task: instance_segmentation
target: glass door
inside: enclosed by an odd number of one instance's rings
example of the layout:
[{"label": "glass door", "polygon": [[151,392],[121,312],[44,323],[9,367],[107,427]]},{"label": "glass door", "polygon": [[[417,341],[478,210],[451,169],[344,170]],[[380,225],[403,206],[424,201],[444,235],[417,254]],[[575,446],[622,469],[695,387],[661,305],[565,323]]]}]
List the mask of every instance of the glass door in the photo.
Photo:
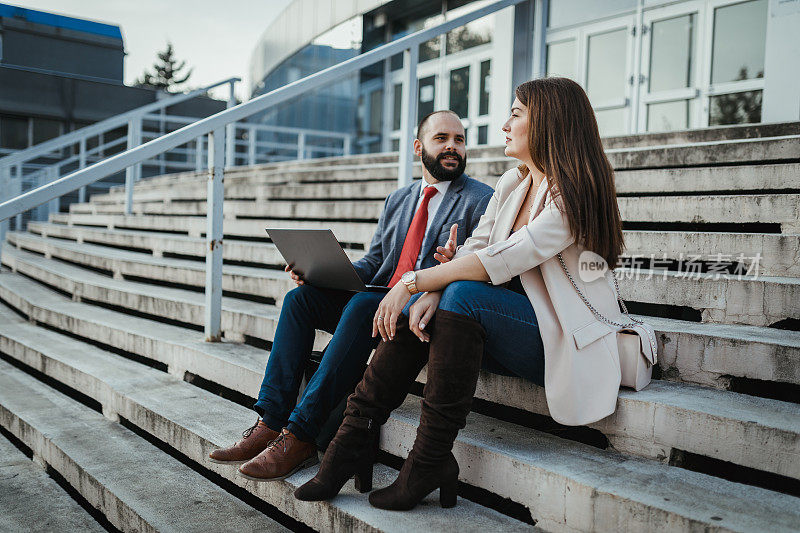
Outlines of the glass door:
[{"label": "glass door", "polygon": [[571,78],[584,88],[594,109],[601,136],[625,135],[630,131],[633,70],[634,28],[635,16],[624,16],[593,24],[562,30],[547,32],[546,70],[547,76],[562,76]]},{"label": "glass door", "polygon": [[701,2],[688,2],[644,13],[641,74],[638,80],[640,87],[640,97],[637,129],[641,132],[660,132],[686,129],[699,126],[702,107],[700,92],[702,70],[699,60],[702,55],[698,45],[699,28],[703,27],[704,8]]},{"label": "glass door", "polygon": [[710,126],[761,122],[762,100],[764,85],[765,46],[768,9],[768,0],[733,1],[729,0],[710,0],[708,7],[705,40],[708,58],[704,79],[708,81],[702,124]]},{"label": "glass door", "polygon": [[[628,133],[628,125],[630,118],[630,81],[632,69],[631,61],[632,35],[632,17],[624,21],[612,21],[613,23],[586,33],[585,44],[586,91],[593,106],[601,134],[605,136],[619,135]],[[618,22],[629,22],[620,27]]]}]

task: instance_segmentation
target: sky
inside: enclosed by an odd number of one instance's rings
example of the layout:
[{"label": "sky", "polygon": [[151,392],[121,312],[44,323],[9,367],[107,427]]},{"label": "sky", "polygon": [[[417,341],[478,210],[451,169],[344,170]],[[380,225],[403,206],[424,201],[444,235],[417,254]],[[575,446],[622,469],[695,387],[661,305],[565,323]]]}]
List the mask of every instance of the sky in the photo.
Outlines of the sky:
[{"label": "sky", "polygon": [[[126,84],[130,84],[156,61],[156,53],[166,48],[167,40],[172,42],[176,57],[195,69],[186,85],[194,89],[234,76],[242,78],[244,83],[237,84],[237,96],[240,100],[249,96],[248,79],[250,54],[259,38],[273,19],[289,4],[292,0],[230,0],[223,2],[216,0],[32,0],[3,0],[7,4],[120,26],[126,51],[124,78]],[[227,100],[227,86],[212,93],[215,97]]]}]

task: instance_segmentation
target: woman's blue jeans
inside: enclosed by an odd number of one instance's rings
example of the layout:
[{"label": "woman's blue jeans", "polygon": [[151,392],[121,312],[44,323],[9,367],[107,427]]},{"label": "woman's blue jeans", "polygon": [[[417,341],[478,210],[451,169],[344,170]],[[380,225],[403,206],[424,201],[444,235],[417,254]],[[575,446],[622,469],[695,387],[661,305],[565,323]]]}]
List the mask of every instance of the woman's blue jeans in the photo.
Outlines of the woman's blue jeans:
[{"label": "woman's blue jeans", "polygon": [[[443,292],[438,308],[468,316],[479,322],[487,332],[482,363],[483,369],[498,374],[519,376],[544,386],[544,349],[535,313],[529,300],[526,296],[499,286],[495,286],[488,283],[472,281],[456,281],[447,286]],[[402,312],[408,316],[410,307],[422,295],[414,295]]]},{"label": "woman's blue jeans", "polygon": [[[379,304],[385,294],[372,292],[354,293],[302,285],[289,292],[284,299],[262,385],[254,408],[271,429],[278,431],[285,427],[311,441],[315,440],[332,410],[361,379],[368,357],[381,338],[372,336],[372,320]],[[305,388],[301,399],[297,399],[300,383],[307,363],[311,356],[317,329],[332,333],[333,337],[326,349],[318,368]]]}]

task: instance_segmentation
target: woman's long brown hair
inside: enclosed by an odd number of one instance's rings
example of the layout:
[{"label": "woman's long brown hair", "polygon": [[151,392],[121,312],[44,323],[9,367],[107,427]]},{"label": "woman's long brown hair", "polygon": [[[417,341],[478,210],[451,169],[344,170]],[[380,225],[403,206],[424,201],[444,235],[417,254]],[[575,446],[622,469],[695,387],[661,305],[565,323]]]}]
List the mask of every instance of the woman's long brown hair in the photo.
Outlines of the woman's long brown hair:
[{"label": "woman's long brown hair", "polygon": [[[621,218],[617,202],[613,169],[604,152],[595,116],[588,98],[579,84],[567,78],[553,77],[532,80],[519,85],[515,91],[516,96],[528,109],[529,138],[528,143],[533,164],[548,178],[548,193],[551,198],[560,198],[571,232],[584,247],[603,257],[611,268],[616,267],[624,246]],[[529,172],[525,164],[518,167],[523,177]]]}]

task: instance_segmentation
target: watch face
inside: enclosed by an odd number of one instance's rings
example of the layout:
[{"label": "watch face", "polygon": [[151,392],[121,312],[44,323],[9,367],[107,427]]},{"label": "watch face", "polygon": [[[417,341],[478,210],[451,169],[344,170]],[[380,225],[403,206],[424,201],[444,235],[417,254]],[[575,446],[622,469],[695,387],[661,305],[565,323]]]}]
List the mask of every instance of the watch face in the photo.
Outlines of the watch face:
[{"label": "watch face", "polygon": [[412,271],[410,271],[405,273],[401,276],[401,280],[405,283],[409,283],[413,281],[415,276],[413,275],[416,274]]}]

